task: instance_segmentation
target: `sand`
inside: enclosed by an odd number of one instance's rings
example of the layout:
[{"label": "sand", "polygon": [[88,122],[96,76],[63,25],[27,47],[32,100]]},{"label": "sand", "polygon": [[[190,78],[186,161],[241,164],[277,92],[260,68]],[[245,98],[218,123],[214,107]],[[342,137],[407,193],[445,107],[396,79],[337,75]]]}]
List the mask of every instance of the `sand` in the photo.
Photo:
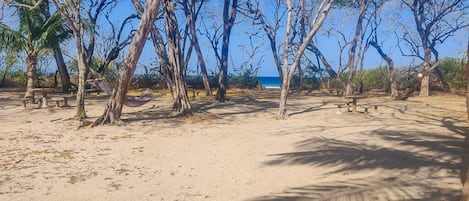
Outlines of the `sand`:
[{"label": "sand", "polygon": [[[291,95],[288,104],[290,117],[286,120],[276,120],[278,90],[252,91],[237,90],[226,103],[217,103],[210,98],[194,97],[192,103],[196,112],[193,118],[180,117],[171,112],[170,96],[164,94],[143,106],[124,109],[123,119],[126,124],[118,126],[79,127],[80,123],[72,118],[75,112],[75,100],[70,101],[72,107],[54,108],[51,102],[49,108],[36,109],[37,105],[29,104],[25,110],[21,105],[21,92],[3,89],[0,93],[0,200],[182,200],[212,200],[217,201],[240,200],[371,200],[458,200],[462,186],[460,172],[467,161],[463,134],[468,132],[465,116],[465,101],[463,97],[448,95],[441,95],[425,98],[415,97],[407,101],[390,101],[384,96],[371,97],[359,100],[359,104],[379,103],[378,112],[339,113],[334,103],[344,99],[319,92]],[[103,112],[107,96],[93,95],[86,100],[86,109],[91,122]]]}]

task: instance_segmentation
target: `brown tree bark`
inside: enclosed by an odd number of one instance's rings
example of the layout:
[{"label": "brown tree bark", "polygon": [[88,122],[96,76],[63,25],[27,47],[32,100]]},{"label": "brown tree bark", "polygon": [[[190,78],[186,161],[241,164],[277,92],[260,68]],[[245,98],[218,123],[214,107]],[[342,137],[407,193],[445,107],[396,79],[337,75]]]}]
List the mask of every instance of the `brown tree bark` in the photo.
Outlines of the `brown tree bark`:
[{"label": "brown tree bark", "polygon": [[163,10],[164,14],[166,35],[168,51],[169,64],[172,68],[171,70],[172,80],[174,85],[172,86],[174,95],[173,110],[179,113],[186,114],[190,114],[191,105],[188,97],[186,88],[185,71],[186,66],[183,57],[181,46],[181,37],[175,13],[173,4],[171,0],[163,0]]},{"label": "brown tree bark", "polygon": [[228,87],[228,77],[227,79],[228,71],[228,59],[229,47],[231,32],[233,26],[236,18],[238,5],[238,0],[224,0],[223,19],[224,24],[223,29],[222,39],[221,60],[221,66],[218,79],[219,85],[217,93],[216,100],[220,102],[226,102],[226,91]]},{"label": "brown tree bark", "polygon": [[34,48],[34,44],[31,43],[33,42],[29,42],[28,45],[28,52],[26,60],[27,74],[27,80],[25,96],[23,97],[28,97],[32,98],[32,94],[33,94],[32,90],[35,86],[36,88],[37,70],[37,54]]},{"label": "brown tree bark", "polygon": [[200,7],[196,8],[196,0],[190,0],[191,2],[187,0],[183,0],[183,5],[185,14],[188,19],[186,22],[188,24],[191,36],[191,41],[196,53],[198,61],[198,65],[200,66],[202,76],[202,80],[204,85],[205,91],[207,96],[212,96],[213,94],[209,82],[205,60],[199,43],[196,28],[196,23],[199,11],[199,10],[204,2],[200,0]]},{"label": "brown tree bark", "polygon": [[466,104],[467,112],[468,124],[469,122],[469,38],[468,36],[468,41],[466,57],[466,82],[467,86],[466,91]]},{"label": "brown tree bark", "polygon": [[138,26],[137,31],[130,45],[128,53],[126,56],[122,72],[121,72],[117,83],[117,87],[113,91],[112,95],[109,99],[104,111],[103,115],[95,121],[94,125],[103,124],[112,124],[121,122],[121,114],[128,90],[129,83],[136,68],[136,65],[141,54],[148,35],[151,29],[158,14],[160,4],[160,0],[147,0],[140,22]]},{"label": "brown tree bark", "polygon": [[[60,75],[62,86],[62,92],[64,93],[68,93],[70,88],[71,88],[70,76],[67,69],[63,56],[62,52],[60,48],[59,41],[55,40],[57,41],[53,41],[52,47],[54,59],[55,59],[57,67],[57,69]],[[49,7],[49,1],[44,1],[44,6],[42,6],[44,15],[47,17],[45,18],[50,18],[51,14]]]},{"label": "brown tree bark", "polygon": [[[469,165],[467,160],[469,157],[467,154],[468,152],[464,152],[462,153],[467,155],[462,155],[462,162],[463,160],[462,166],[463,166],[461,174],[463,176],[462,181],[463,187],[462,192],[461,201],[469,201],[469,169]],[[466,93],[466,106],[468,125],[469,123],[469,40],[468,40],[466,56],[466,80],[467,84]],[[466,133],[465,140],[465,149],[468,150],[469,148],[469,135],[467,134]]]},{"label": "brown tree bark", "polygon": [[54,57],[57,65],[57,68],[59,72],[61,80],[62,86],[62,92],[65,93],[69,92],[69,91],[71,87],[70,77],[64,60],[62,52],[59,46],[55,48],[53,48]]},{"label": "brown tree bark", "polygon": [[[90,31],[88,36],[85,36],[85,24],[82,18],[84,14],[82,10],[81,3],[78,7],[73,1],[65,1],[51,0],[51,1],[55,8],[62,16],[69,26],[72,31],[75,41],[77,52],[78,73],[78,77],[77,104],[76,114],[75,116],[79,121],[87,116],[84,103],[85,95],[85,86],[94,51],[97,33],[96,33],[95,29],[98,17],[101,13],[111,2],[110,0],[101,0],[89,5],[91,7],[85,10],[88,17],[90,28],[94,30]],[[85,39],[88,39],[88,45],[85,44]]]}]

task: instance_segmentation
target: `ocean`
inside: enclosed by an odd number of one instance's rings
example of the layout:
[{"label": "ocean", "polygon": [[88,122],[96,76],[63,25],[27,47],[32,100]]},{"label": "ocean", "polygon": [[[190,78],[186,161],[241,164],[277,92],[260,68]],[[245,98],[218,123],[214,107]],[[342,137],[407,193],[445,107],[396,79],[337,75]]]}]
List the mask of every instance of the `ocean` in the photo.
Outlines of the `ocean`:
[{"label": "ocean", "polygon": [[274,77],[262,76],[258,76],[258,78],[261,82],[263,88],[275,88],[279,89],[281,84],[280,79],[279,77]]}]

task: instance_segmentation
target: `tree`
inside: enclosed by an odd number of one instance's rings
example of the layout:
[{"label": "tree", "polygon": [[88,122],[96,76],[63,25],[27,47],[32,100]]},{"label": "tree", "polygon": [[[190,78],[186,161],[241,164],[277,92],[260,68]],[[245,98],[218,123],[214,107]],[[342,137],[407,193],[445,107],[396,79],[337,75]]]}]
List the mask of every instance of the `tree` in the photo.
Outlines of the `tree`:
[{"label": "tree", "polygon": [[0,66],[3,66],[2,78],[0,80],[0,87],[3,87],[5,83],[6,77],[8,73],[12,68],[18,60],[18,55],[11,51],[8,50],[1,52],[5,54],[2,54],[0,56],[0,62],[1,60]]},{"label": "tree", "polygon": [[356,67],[357,65],[355,63],[357,58],[356,53],[356,48],[363,30],[363,22],[365,18],[365,15],[369,5],[369,0],[359,0],[359,14],[357,22],[355,27],[355,31],[351,44],[349,51],[349,56],[347,64],[348,69],[347,82],[344,95],[346,96],[354,94],[353,93],[353,84],[356,71]]},{"label": "tree", "polygon": [[[462,195],[460,200],[463,201],[469,201],[469,169],[468,164],[464,164],[467,166],[462,168],[464,170],[465,167],[466,172],[462,172],[463,176],[462,183],[463,181],[463,186]],[[466,105],[467,111],[468,125],[469,123],[469,36],[468,39],[467,45],[466,60],[466,80],[467,84],[466,93]],[[469,135],[466,134],[465,139],[465,143],[466,149],[468,145],[469,147]],[[466,152],[462,154],[467,154],[467,152]],[[464,156],[462,157],[466,157],[468,156]]]},{"label": "tree", "polygon": [[[51,0],[55,8],[62,16],[72,31],[75,41],[76,51],[76,58],[78,66],[78,76],[77,107],[75,117],[80,120],[87,117],[84,104],[85,96],[85,86],[89,71],[91,65],[95,47],[97,34],[96,29],[98,18],[101,14],[110,4],[115,2],[111,0],[91,0],[84,3],[81,0],[77,1],[73,1],[69,0],[65,1]],[[88,19],[83,18],[86,13]],[[85,42],[87,38],[89,42]]]},{"label": "tree", "polygon": [[[65,39],[68,39],[71,35],[70,31],[67,27],[62,24],[58,24],[62,26],[56,27],[60,31],[55,34],[48,37],[48,43],[53,51],[54,58],[56,62],[57,66],[57,69],[60,75],[62,86],[62,92],[67,93],[71,87],[70,76],[67,69],[62,52],[60,48],[60,42]],[[49,1],[47,0],[43,2],[45,6],[41,6],[43,14],[46,16],[44,17],[50,18],[51,16],[51,12],[49,8]]]},{"label": "tree", "polygon": [[287,0],[287,5],[288,11],[287,15],[286,30],[284,42],[283,67],[283,78],[282,82],[280,100],[278,118],[281,119],[287,119],[287,107],[286,107],[290,83],[294,73],[306,48],[323,23],[326,18],[328,13],[332,6],[334,0],[323,0],[315,16],[312,21],[311,29],[298,49],[294,54],[294,58],[293,63],[289,66],[289,47],[290,35],[292,24],[292,9],[293,11],[291,0]]},{"label": "tree", "polygon": [[190,33],[191,37],[191,42],[197,56],[198,61],[198,65],[200,66],[202,77],[203,82],[207,97],[208,96],[212,96],[213,94],[209,83],[209,79],[207,73],[207,69],[205,61],[199,42],[196,28],[196,24],[199,14],[200,10],[202,7],[204,2],[203,0],[199,1],[199,5],[196,7],[196,0],[183,0],[182,3],[184,12],[187,18],[186,23],[189,28]]},{"label": "tree", "polygon": [[280,60],[280,53],[278,52],[277,41],[277,33],[280,27],[280,22],[285,13],[281,11],[282,5],[281,0],[272,1],[273,10],[273,14],[272,19],[269,19],[267,15],[263,11],[258,0],[254,1],[246,1],[246,5],[240,8],[242,14],[252,19],[254,24],[258,24],[261,26],[269,41],[270,45],[271,52],[281,81],[283,78],[282,64]]},{"label": "tree", "polygon": [[105,16],[106,20],[111,27],[111,34],[108,40],[111,46],[106,53],[105,58],[98,66],[97,73],[104,74],[106,70],[109,66],[111,62],[117,59],[121,51],[131,43],[131,40],[134,35],[135,30],[131,30],[129,34],[124,38],[123,37],[124,32],[126,25],[130,23],[134,19],[136,19],[139,15],[133,14],[125,18],[117,31],[115,26],[113,20],[110,19],[109,12]]},{"label": "tree", "polygon": [[469,38],[468,41],[468,45],[466,55],[466,82],[467,86],[466,93],[466,101],[467,111],[468,121],[469,119]]},{"label": "tree", "polygon": [[[427,71],[431,68],[432,59],[432,55],[435,57],[433,61],[438,62],[438,52],[436,48],[437,45],[442,43],[456,32],[459,30],[469,26],[469,21],[467,21],[467,11],[469,7],[466,0],[402,0],[403,5],[411,11],[416,28],[418,39],[410,37],[413,36],[408,32],[404,32],[404,36],[402,39],[409,47],[411,49],[411,53],[406,53],[403,55],[417,57],[423,61],[420,71],[422,72]],[[429,74],[422,77],[420,85],[420,96],[430,96],[430,79]]]},{"label": "tree", "polygon": [[121,119],[120,119],[124,103],[125,102],[129,84],[133,75],[135,71],[138,60],[141,54],[149,33],[153,26],[159,10],[160,4],[160,0],[147,0],[136,32],[134,36],[130,45],[129,50],[125,58],[122,70],[119,77],[117,81],[117,87],[113,91],[110,97],[106,106],[103,114],[95,121],[94,125],[105,124],[109,123],[110,124],[121,123]]},{"label": "tree", "polygon": [[166,74],[166,76],[170,76],[171,81],[170,84],[172,89],[173,99],[173,110],[180,113],[185,114],[190,114],[191,105],[187,94],[185,74],[186,72],[187,63],[184,58],[184,51],[182,47],[181,34],[180,34],[175,12],[174,7],[171,0],[163,0],[163,10],[165,22],[165,26],[166,36],[167,42],[169,67],[172,68]]},{"label": "tree", "polygon": [[221,53],[220,70],[218,79],[219,85],[217,92],[216,100],[220,102],[226,102],[226,91],[228,87],[228,60],[229,48],[231,32],[233,26],[236,18],[238,5],[238,0],[224,0],[223,17],[223,25],[222,44]]},{"label": "tree", "polygon": [[46,50],[51,47],[51,43],[50,38],[56,38],[59,28],[62,27],[62,21],[59,14],[51,15],[44,15],[43,11],[48,4],[38,4],[38,6],[34,6],[37,2],[33,0],[19,0],[14,2],[16,4],[9,4],[17,6],[17,10],[19,21],[19,27],[17,31],[5,24],[0,23],[0,49],[6,49],[12,51],[25,51],[26,55],[27,79],[25,97],[32,97],[32,90],[36,85],[38,56],[41,51]]},{"label": "tree", "polygon": [[376,49],[379,55],[387,62],[389,71],[390,83],[391,98],[396,99],[399,97],[396,80],[396,75],[397,73],[394,68],[394,62],[382,49],[378,39],[378,28],[380,24],[380,20],[378,20],[378,10],[381,8],[385,1],[381,1],[380,5],[379,3],[375,1],[371,1],[374,6],[374,13],[371,17],[370,15],[371,27],[371,39],[369,40],[369,44]]}]

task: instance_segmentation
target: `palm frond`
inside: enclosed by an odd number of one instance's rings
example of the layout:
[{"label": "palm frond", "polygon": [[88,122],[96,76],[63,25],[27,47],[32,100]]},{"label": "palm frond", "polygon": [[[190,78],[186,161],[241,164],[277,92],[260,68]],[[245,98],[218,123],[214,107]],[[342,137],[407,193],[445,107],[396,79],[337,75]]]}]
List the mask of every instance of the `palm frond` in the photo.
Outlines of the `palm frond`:
[{"label": "palm frond", "polygon": [[26,48],[27,39],[20,32],[16,30],[11,29],[10,27],[5,24],[0,22],[0,49],[5,49],[14,51],[25,50]]}]

